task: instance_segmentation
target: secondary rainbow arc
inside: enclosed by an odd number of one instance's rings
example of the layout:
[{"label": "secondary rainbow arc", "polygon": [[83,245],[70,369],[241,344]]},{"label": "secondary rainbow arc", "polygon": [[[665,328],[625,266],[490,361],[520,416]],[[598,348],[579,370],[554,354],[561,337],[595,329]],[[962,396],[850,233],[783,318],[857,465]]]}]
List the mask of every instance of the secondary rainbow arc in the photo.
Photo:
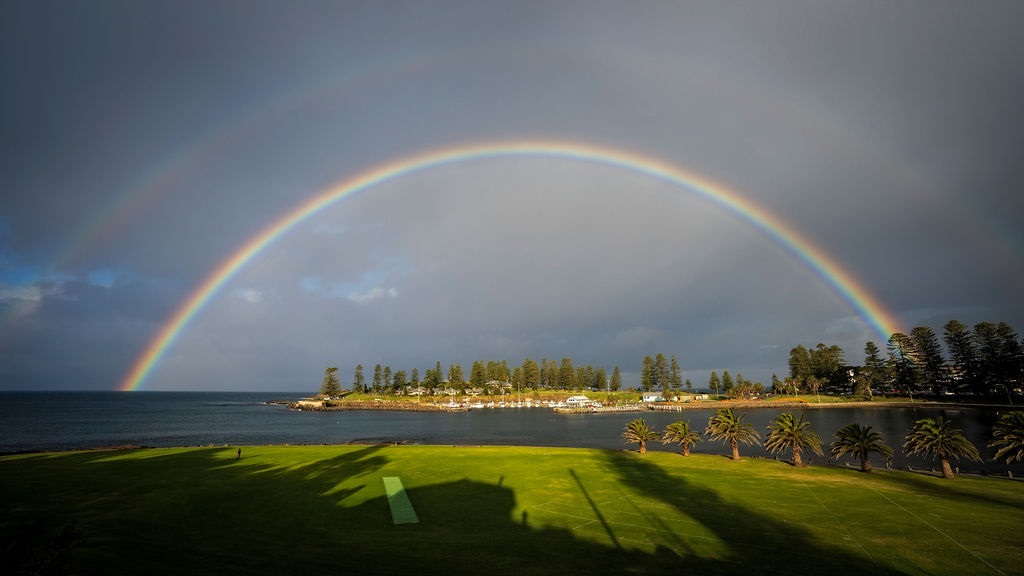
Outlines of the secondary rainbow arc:
[{"label": "secondary rainbow arc", "polygon": [[490,142],[432,150],[379,165],[340,183],[300,204],[271,223],[224,260],[202,281],[165,322],[130,368],[120,385],[121,390],[138,390],[191,321],[216,294],[250,261],[276,239],[310,216],[352,194],[395,179],[440,166],[466,161],[498,157],[531,156],[567,159],[607,165],[650,176],[696,194],[732,212],[761,230],[815,273],[885,342],[892,333],[901,331],[899,323],[880,301],[834,259],[781,219],[735,191],[698,174],[661,161],[622,150],[572,142],[540,141]]}]

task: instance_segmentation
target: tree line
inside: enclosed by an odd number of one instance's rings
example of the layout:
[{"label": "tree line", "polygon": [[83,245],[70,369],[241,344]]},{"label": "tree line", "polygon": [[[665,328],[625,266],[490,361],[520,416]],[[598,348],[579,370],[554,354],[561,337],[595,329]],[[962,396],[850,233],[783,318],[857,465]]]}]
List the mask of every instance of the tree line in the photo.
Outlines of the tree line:
[{"label": "tree line", "polygon": [[[369,379],[361,362],[355,366],[349,388],[354,393],[392,394],[399,395],[408,394],[463,393],[470,389],[480,389],[493,394],[509,387],[524,391],[547,389],[572,391],[593,390],[619,391],[622,387],[621,369],[615,365],[610,374],[603,366],[575,365],[570,357],[559,360],[543,358],[538,361],[527,358],[519,365],[510,368],[508,361],[480,360],[472,362],[468,377],[460,362],[450,363],[446,372],[438,360],[433,368],[426,369],[421,377],[418,369],[394,370],[388,365],[375,364]],[[336,366],[326,368],[320,388],[321,396],[332,397],[340,395],[344,390]],[[679,378],[679,365],[673,355],[671,364],[666,363],[664,378],[659,371],[650,382],[676,382]]]},{"label": "tree line", "polygon": [[842,347],[819,344],[811,350],[799,344],[790,351],[788,379],[781,383],[773,376],[773,391],[778,393],[833,392],[847,391],[866,396],[878,393],[953,395],[970,394],[988,396],[1019,393],[1024,377],[1024,349],[1016,332],[1007,322],[980,322],[970,328],[955,319],[944,324],[942,342],[930,326],[915,326],[909,334],[893,333],[888,341],[885,355],[871,340],[865,344],[863,365],[855,366],[847,365]]},{"label": "tree line", "polygon": [[[906,454],[931,456],[940,460],[943,478],[955,477],[950,461],[964,459],[980,463],[982,459],[979,451],[951,421],[941,417],[916,420],[907,432],[903,449]],[[804,467],[802,456],[804,449],[822,456],[822,440],[803,416],[781,412],[767,427],[764,448],[771,454],[791,452],[793,467]],[[851,423],[837,431],[830,446],[830,456],[837,458],[850,456],[859,459],[862,472],[872,472],[871,453],[890,460],[895,451],[885,443],[883,435],[857,423]],[[677,443],[682,446],[682,456],[688,456],[691,447],[701,440],[700,433],[692,429],[688,421],[682,420],[668,425],[661,434],[649,427],[642,417],[626,424],[622,437],[627,444],[638,444],[640,453],[645,454],[647,442]],[[743,422],[745,415],[736,413],[730,408],[722,408],[709,418],[704,434],[711,439],[730,443],[732,460],[740,460],[739,444],[760,445],[760,434],[748,423]],[[994,460],[1005,460],[1007,464],[1024,460],[1024,411],[1014,411],[1002,415],[992,427],[990,447],[997,449]]]}]

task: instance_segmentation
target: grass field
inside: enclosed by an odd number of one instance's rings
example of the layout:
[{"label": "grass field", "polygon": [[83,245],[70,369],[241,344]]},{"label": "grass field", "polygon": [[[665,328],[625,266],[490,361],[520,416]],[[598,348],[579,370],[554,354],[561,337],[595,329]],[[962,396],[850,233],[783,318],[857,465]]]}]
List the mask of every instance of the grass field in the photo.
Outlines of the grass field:
[{"label": "grass field", "polygon": [[[238,461],[235,448],[201,448],[21,455],[0,458],[0,508],[3,512],[3,574],[19,562],[31,566],[50,561],[55,573],[131,574],[579,574],[951,574],[1024,574],[1024,484],[1004,479],[961,477],[951,481],[911,473],[879,470],[869,476],[850,469],[818,467],[796,469],[775,460],[745,459],[738,462],[715,456],[551,448],[402,446],[245,447]],[[399,476],[420,523],[393,525],[381,478]]]}]

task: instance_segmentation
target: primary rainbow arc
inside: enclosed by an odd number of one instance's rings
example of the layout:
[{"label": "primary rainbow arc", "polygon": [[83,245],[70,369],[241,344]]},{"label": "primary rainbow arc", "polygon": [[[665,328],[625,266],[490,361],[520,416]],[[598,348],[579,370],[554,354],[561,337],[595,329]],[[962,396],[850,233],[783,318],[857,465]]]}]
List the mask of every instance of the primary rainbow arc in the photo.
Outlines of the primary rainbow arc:
[{"label": "primary rainbow arc", "polygon": [[120,385],[120,390],[137,390],[143,383],[191,321],[228,281],[265,248],[279,237],[310,216],[350,195],[382,183],[428,169],[459,162],[496,157],[531,156],[566,159],[607,165],[646,175],[694,193],[734,213],[761,230],[815,273],[885,342],[892,333],[900,331],[899,323],[874,296],[835,260],[778,217],[736,192],[700,175],[655,159],[616,149],[572,142],[540,141],[513,141],[461,146],[432,150],[379,165],[314,196],[280,217],[250,239],[216,267],[170,316],[134,363]]}]

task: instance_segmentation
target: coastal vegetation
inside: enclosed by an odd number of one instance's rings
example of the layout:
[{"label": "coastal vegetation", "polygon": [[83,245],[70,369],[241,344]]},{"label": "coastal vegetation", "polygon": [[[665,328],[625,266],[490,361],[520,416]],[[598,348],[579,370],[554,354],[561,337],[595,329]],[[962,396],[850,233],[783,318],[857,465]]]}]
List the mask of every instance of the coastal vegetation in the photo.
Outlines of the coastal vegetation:
[{"label": "coastal vegetation", "polygon": [[872,426],[862,426],[857,423],[851,423],[837,431],[833,436],[837,439],[830,444],[830,453],[836,459],[849,455],[859,459],[862,471],[868,473],[872,471],[872,467],[869,456],[873,453],[890,460],[894,453],[893,449],[884,442],[883,434],[872,430]]},{"label": "coastal vegetation", "polygon": [[1024,461],[1024,411],[1014,411],[1002,415],[993,427],[993,439],[988,446],[998,449],[993,459],[998,460],[1005,458],[1007,464],[1017,461]]},{"label": "coastal vegetation", "polygon": [[758,443],[760,436],[750,424],[743,422],[745,415],[741,414],[737,415],[731,408],[721,408],[709,420],[705,432],[712,440],[723,440],[730,444],[732,460],[740,460],[738,447],[739,443],[750,445]]},{"label": "coastal vegetation", "polygon": [[689,421],[681,420],[666,426],[662,435],[661,442],[665,444],[675,443],[680,445],[682,456],[689,456],[691,447],[701,440],[699,432],[690,428]]},{"label": "coastal vegetation", "polygon": [[799,345],[791,349],[788,362],[789,376],[783,381],[773,381],[772,391],[776,393],[851,394],[869,398],[875,394],[895,395],[967,396],[1009,400],[1024,393],[1024,349],[1016,332],[1007,322],[980,322],[970,328],[955,319],[944,324],[942,342],[932,327],[920,326],[912,328],[909,334],[897,332],[888,337],[885,356],[874,342],[866,342],[862,365],[848,365],[841,347],[820,343],[812,349]]},{"label": "coastal vegetation", "polygon": [[930,455],[939,459],[941,464],[943,478],[954,478],[950,460],[963,458],[973,461],[980,461],[981,457],[977,449],[964,435],[962,429],[954,428],[951,422],[940,416],[936,418],[926,418],[917,420],[912,426],[907,435],[904,450],[909,454],[923,454]]},{"label": "coastal vegetation", "polygon": [[822,456],[822,443],[819,436],[810,427],[810,422],[804,419],[802,415],[796,416],[792,413],[785,412],[780,414],[768,425],[768,434],[764,443],[765,449],[770,453],[777,453],[789,450],[792,454],[792,462],[795,467],[805,467],[801,456],[804,448]]},{"label": "coastal vegetation", "polygon": [[[790,350],[783,379],[772,373],[770,384],[748,380],[739,372],[711,370],[705,389],[728,399],[763,398],[766,394],[813,398],[818,403],[836,399],[869,401],[882,395],[888,400],[927,396],[949,400],[973,399],[1013,403],[1014,396],[1024,396],[1024,349],[1016,332],[1008,323],[979,322],[971,328],[954,319],[944,325],[942,343],[934,330],[926,326],[914,327],[909,334],[893,333],[885,344],[884,353],[874,341],[865,343],[863,363],[851,364],[841,346],[819,343],[812,347],[799,344]],[[606,367],[578,363],[569,357],[532,359],[528,357],[516,366],[505,360],[475,360],[467,374],[460,362],[449,363],[446,370],[438,360],[421,374],[419,368],[395,369],[385,364],[375,363],[369,382],[362,362],[354,366],[350,383],[341,383],[337,366],[329,366],[320,387],[321,398],[364,395],[410,398],[467,395],[499,396],[512,393],[536,397],[549,392],[601,392],[610,400],[620,393],[659,392],[663,401],[694,394],[695,388],[676,356],[659,353],[644,356],[632,372],[639,381],[625,382],[620,366]]]},{"label": "coastal vegetation", "polygon": [[[909,455],[929,455],[940,460],[942,478],[955,478],[949,460],[963,458],[977,462],[983,461],[979,452],[960,429],[953,427],[952,423],[940,416],[936,418],[925,418],[914,421],[907,433],[903,451]],[[789,450],[792,454],[792,465],[798,468],[805,467],[802,457],[804,448],[822,456],[822,440],[803,416],[783,411],[768,424],[764,447],[768,453],[775,454]],[[872,431],[870,427],[851,422],[833,434],[836,439],[830,446],[830,454],[837,459],[847,456],[859,458],[862,472],[871,472],[870,455],[874,453],[891,460],[894,451],[885,443],[882,435]],[[628,444],[639,444],[639,454],[646,454],[646,443],[659,440],[664,444],[679,443],[683,448],[682,455],[688,456],[690,447],[700,440],[699,434],[691,430],[688,421],[681,420],[668,425],[661,434],[650,427],[642,417],[628,422],[621,437]],[[752,426],[744,422],[745,414],[738,414],[730,408],[720,408],[709,419],[704,433],[713,440],[729,442],[732,460],[740,460],[738,448],[739,443],[750,445],[759,443],[760,436]],[[1024,412],[1014,411],[1003,415],[993,427],[993,441],[989,446],[1001,448],[996,455],[997,460],[1013,453],[1007,460],[1007,464],[1024,454],[1024,444],[1019,426],[1024,419]]]},{"label": "coastal vegetation", "polygon": [[[884,469],[867,476],[841,467],[813,466],[799,471],[771,459],[747,458],[737,462],[704,453],[681,459],[672,453],[553,448],[414,446],[368,446],[246,446],[238,460],[235,447],[94,451],[0,457],[0,531],[25,554],[1,556],[2,573],[19,573],[14,561],[50,561],[50,573],[226,574],[403,573],[459,575],[479,574],[482,566],[496,573],[585,575],[615,573],[731,575],[801,573],[908,575],[1016,574],[1024,563],[1024,546],[1019,537],[1019,511],[1024,508],[1024,483],[969,475],[952,484],[930,475]],[[382,477],[399,476],[421,522],[396,526],[391,522]]]},{"label": "coastal vegetation", "polygon": [[659,440],[659,434],[655,431],[651,429],[643,418],[639,418],[631,421],[627,424],[622,438],[629,444],[639,444],[639,454],[646,454],[646,443]]}]

